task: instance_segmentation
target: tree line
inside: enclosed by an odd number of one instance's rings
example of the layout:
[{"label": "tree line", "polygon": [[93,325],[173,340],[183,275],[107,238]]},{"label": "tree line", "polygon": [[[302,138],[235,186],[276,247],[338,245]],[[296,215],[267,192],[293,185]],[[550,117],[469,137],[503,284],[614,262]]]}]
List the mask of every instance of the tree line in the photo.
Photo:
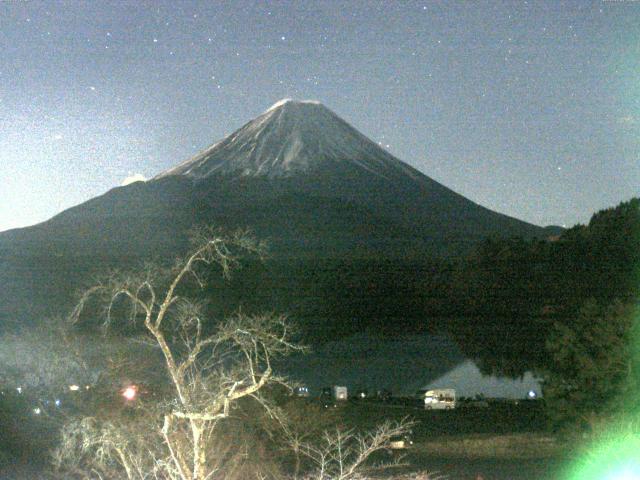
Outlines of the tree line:
[{"label": "tree line", "polygon": [[541,375],[550,412],[557,423],[577,423],[593,426],[609,413],[623,409],[631,391],[637,387],[638,365],[633,342],[640,340],[636,333],[640,284],[640,199],[634,198],[615,207],[596,212],[587,225],[578,225],[553,238],[533,241],[518,239],[488,240],[456,268],[451,280],[451,297],[455,304],[450,330],[466,353],[477,361],[483,372],[517,376],[529,370]]}]

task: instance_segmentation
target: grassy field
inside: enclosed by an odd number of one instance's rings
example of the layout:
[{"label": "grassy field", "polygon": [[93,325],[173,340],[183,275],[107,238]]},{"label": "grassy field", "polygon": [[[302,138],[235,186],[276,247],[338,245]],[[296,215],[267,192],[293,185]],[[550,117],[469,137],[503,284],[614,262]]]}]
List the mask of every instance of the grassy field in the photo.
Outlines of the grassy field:
[{"label": "grassy field", "polygon": [[340,416],[346,425],[358,429],[368,429],[385,420],[399,420],[407,418],[414,422],[413,431],[414,445],[405,452],[409,470],[433,472],[433,477],[451,480],[475,480],[480,477],[486,480],[558,480],[557,471],[564,462],[564,452],[562,444],[548,431],[543,406],[536,402],[521,402],[517,403],[494,402],[487,408],[462,408],[449,411],[427,411],[420,407],[417,402],[408,400],[389,403],[354,401],[339,405]]},{"label": "grassy field", "polygon": [[341,412],[341,416],[347,425],[359,428],[370,428],[385,420],[400,420],[407,417],[415,422],[414,436],[417,441],[424,441],[450,435],[537,433],[547,433],[547,423],[542,403],[523,401],[518,403],[498,402],[492,403],[486,408],[457,408],[453,410],[426,410],[419,405],[418,401],[400,401],[385,403],[365,400],[347,402],[337,407]]},{"label": "grassy field", "polygon": [[[441,475],[424,478],[446,478],[450,480],[476,480],[479,474],[484,480],[557,480],[551,472],[554,467],[561,464],[562,449],[556,440],[546,429],[546,421],[542,405],[534,402],[522,402],[518,404],[502,402],[492,403],[488,408],[461,408],[449,411],[426,411],[415,401],[405,399],[385,403],[372,401],[348,401],[326,409],[319,405],[311,411],[326,428],[338,425],[363,431],[372,429],[386,420],[397,421],[408,419],[413,422],[412,433],[414,444],[409,450],[402,452],[406,455],[407,467],[397,475],[421,471],[436,472]],[[21,454],[8,462],[0,457],[0,478],[38,478],[33,460],[39,457],[30,449],[24,449]],[[299,399],[299,401],[316,403],[315,400]],[[7,467],[14,463],[14,468],[4,469],[2,463]]]},{"label": "grassy field", "polygon": [[518,433],[514,434],[476,434],[444,436],[434,439],[416,443],[415,450],[432,457],[439,456],[450,458],[462,458],[466,459],[479,458],[526,459],[535,459],[554,458],[561,454],[561,446],[555,437],[549,434],[533,433]]}]

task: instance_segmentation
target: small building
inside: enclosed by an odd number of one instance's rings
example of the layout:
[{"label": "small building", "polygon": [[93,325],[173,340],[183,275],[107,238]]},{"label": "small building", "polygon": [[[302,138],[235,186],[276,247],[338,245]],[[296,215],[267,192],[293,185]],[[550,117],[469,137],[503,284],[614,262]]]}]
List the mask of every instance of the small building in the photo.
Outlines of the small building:
[{"label": "small building", "polygon": [[332,392],[333,394],[333,398],[337,401],[346,401],[348,398],[348,394],[347,387],[345,386],[339,386],[335,385],[337,386],[333,386]]}]

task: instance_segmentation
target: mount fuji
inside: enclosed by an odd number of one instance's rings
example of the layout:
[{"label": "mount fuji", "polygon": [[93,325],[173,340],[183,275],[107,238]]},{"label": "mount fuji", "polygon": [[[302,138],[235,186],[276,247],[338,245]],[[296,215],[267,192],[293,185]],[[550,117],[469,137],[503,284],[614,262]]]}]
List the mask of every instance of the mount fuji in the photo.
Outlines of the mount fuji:
[{"label": "mount fuji", "polygon": [[281,266],[280,274],[268,281],[273,288],[266,294],[275,306],[291,311],[291,291],[298,291],[293,309],[322,300],[313,277],[333,261],[352,262],[386,259],[398,265],[398,259],[411,269],[412,259],[454,257],[469,251],[477,243],[488,237],[548,237],[548,230],[490,210],[468,200],[394,157],[319,102],[283,100],[203,152],[149,180],[115,188],[35,226],[0,233],[0,321],[47,316],[70,304],[71,294],[92,274],[110,268],[128,267],[146,259],[174,257],[186,249],[189,229],[197,224],[209,224],[230,229],[245,227],[269,242],[274,263]]},{"label": "mount fuji", "polygon": [[343,166],[350,166],[384,178],[392,173],[416,176],[410,168],[382,149],[319,102],[285,99],[278,102],[261,115],[221,141],[213,145],[193,158],[159,175],[155,179],[173,175],[183,175],[196,179],[206,178],[216,174],[233,174],[245,176],[265,176],[271,178],[279,178],[330,170]]}]

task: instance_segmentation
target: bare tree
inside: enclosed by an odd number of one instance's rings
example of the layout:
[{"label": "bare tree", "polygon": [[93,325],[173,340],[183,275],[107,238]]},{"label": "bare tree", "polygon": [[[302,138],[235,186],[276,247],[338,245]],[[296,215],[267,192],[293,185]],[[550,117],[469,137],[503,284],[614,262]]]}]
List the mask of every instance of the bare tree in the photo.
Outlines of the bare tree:
[{"label": "bare tree", "polygon": [[[269,419],[270,425],[278,425],[298,461],[293,477],[311,480],[356,480],[373,468],[372,460],[376,453],[387,448],[392,437],[406,433],[408,423],[385,423],[372,432],[363,434],[339,429],[310,438],[291,425],[279,409],[270,404],[263,393],[269,384],[287,382],[273,372],[273,359],[303,349],[291,340],[291,329],[285,317],[273,314],[249,315],[239,312],[216,325],[207,320],[203,303],[187,298],[194,288],[204,288],[208,269],[216,266],[225,277],[236,267],[243,252],[262,254],[264,247],[243,232],[227,237],[211,230],[203,230],[197,235],[191,253],[169,270],[149,265],[136,274],[113,273],[84,292],[71,318],[76,325],[88,320],[87,314],[96,299],[104,306],[103,328],[108,328],[123,318],[147,331],[147,344],[160,351],[169,391],[150,401],[141,400],[128,410],[82,418],[70,422],[63,428],[61,445],[54,454],[54,463],[66,478],[196,480],[249,478],[243,467],[249,455],[249,443],[230,443],[228,433],[247,400],[255,400]],[[282,478],[286,476],[259,465],[250,476],[259,478]]]},{"label": "bare tree", "polygon": [[293,449],[311,461],[311,466],[307,473],[303,475],[304,480],[355,480],[367,478],[366,474],[374,470],[386,469],[400,464],[401,457],[396,458],[392,463],[386,462],[371,463],[371,459],[375,454],[389,449],[391,439],[406,435],[412,424],[408,421],[394,422],[386,421],[372,431],[364,433],[356,433],[353,429],[345,430],[337,429],[333,431],[326,431],[319,442],[303,442],[293,439],[292,444]]},{"label": "bare tree", "polygon": [[[234,403],[244,398],[252,398],[268,406],[259,391],[269,383],[285,381],[275,375],[272,368],[272,359],[301,348],[290,340],[290,329],[285,317],[273,314],[247,315],[240,312],[211,329],[204,317],[202,304],[188,299],[183,294],[190,285],[204,286],[208,267],[217,266],[225,277],[238,265],[241,252],[264,253],[264,246],[242,231],[228,237],[207,228],[196,233],[192,252],[167,273],[155,266],[148,266],[138,274],[114,274],[85,291],[71,317],[76,324],[81,321],[83,312],[93,298],[102,299],[107,306],[103,326],[108,327],[123,310],[123,303],[127,305],[127,319],[142,323],[151,341],[161,351],[173,396],[159,407],[161,422],[150,427],[162,438],[162,449],[141,448],[136,441],[139,436],[112,422],[99,424],[87,419],[69,428],[65,433],[70,442],[81,446],[81,452],[93,451],[99,468],[105,473],[109,464],[127,478],[147,478],[151,471],[158,478],[189,480],[212,479],[218,470],[210,446],[218,422],[229,417]],[[70,465],[63,451],[56,462],[60,465]],[[67,445],[66,452],[75,451]]]}]

